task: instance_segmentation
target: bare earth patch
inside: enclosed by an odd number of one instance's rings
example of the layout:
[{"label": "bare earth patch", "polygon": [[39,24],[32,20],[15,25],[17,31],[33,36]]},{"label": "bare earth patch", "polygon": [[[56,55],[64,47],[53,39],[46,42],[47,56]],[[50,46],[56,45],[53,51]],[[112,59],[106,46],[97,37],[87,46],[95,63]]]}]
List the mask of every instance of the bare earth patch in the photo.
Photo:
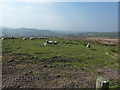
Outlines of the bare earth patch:
[{"label": "bare earth patch", "polygon": [[118,71],[118,69],[113,69],[106,67],[101,68],[96,70],[105,74],[104,75],[108,76],[109,78],[113,78],[118,79],[118,74],[119,76]]},{"label": "bare earth patch", "polygon": [[[29,64],[25,63],[23,64],[21,63],[17,64],[13,63],[8,65],[3,65],[3,81],[2,79],[3,84],[3,88],[95,88],[95,85],[96,79],[98,75],[95,73],[86,72],[83,70],[71,68],[58,67],[60,68],[54,67],[46,67],[42,65],[39,65],[34,62],[35,63]],[[118,71],[114,69],[111,69],[107,67],[102,67],[99,69],[96,70],[104,75],[108,76],[109,78],[118,79],[117,74],[118,76]],[[6,60],[10,60],[9,57],[10,56],[3,56],[3,60],[6,59]],[[47,61],[51,62],[51,59]]]}]

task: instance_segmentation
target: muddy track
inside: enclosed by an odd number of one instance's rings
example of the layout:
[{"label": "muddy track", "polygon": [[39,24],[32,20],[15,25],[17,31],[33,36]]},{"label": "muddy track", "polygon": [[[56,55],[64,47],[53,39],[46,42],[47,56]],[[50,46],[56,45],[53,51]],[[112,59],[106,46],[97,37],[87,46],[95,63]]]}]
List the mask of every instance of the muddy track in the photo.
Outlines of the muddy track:
[{"label": "muddy track", "polygon": [[[59,62],[72,62],[70,61],[72,60],[68,61],[67,57],[65,60],[65,58],[57,57],[49,58],[41,60],[37,60],[36,58],[32,58],[29,55],[25,55],[30,57],[30,58],[23,58],[21,60],[21,56],[26,54],[15,54],[14,56],[8,55],[3,55],[3,59],[2,60],[3,64],[2,73],[3,71],[2,75],[3,81],[2,79],[3,88],[95,88],[95,85],[97,74],[90,72],[86,72],[82,69],[72,68],[74,67],[69,67],[69,65],[65,66],[54,66],[54,63]],[[117,70],[114,70],[107,67],[103,68],[98,69],[99,72],[102,72],[109,77],[111,77],[117,79]],[[52,65],[50,66],[44,65],[45,63],[48,64]],[[44,64],[38,64],[42,62]]]},{"label": "muddy track", "polygon": [[[46,67],[43,65],[39,65],[34,61],[36,60],[32,59],[30,60],[34,62],[32,63],[24,63],[21,61],[20,63],[16,64],[16,63],[19,58],[18,59],[14,56],[3,56],[3,61],[10,63],[8,64],[3,64],[3,74],[3,88],[10,88],[8,87],[17,88],[36,88],[64,88],[77,87],[81,88],[79,87],[86,85],[86,87],[95,87],[95,83],[92,84],[94,85],[89,84],[91,85],[87,84],[90,83],[92,79],[92,83],[93,82],[93,78],[91,78],[96,76],[89,73],[87,73],[81,70],[74,70],[74,68],[65,68],[58,66],[60,67]],[[62,59],[59,57],[54,57],[52,58],[43,60],[43,62],[46,62],[50,64],[52,61],[53,63],[57,61],[63,62],[66,62],[66,60]],[[56,73],[60,73],[61,71],[61,74],[59,75],[53,75]],[[89,81],[88,79],[89,77]]]}]

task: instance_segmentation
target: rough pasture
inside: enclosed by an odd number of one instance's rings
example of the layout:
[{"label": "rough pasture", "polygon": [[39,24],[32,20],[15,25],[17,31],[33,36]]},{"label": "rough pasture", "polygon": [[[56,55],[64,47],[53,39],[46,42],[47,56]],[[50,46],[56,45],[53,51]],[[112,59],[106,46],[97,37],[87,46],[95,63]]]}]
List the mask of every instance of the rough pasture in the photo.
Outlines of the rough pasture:
[{"label": "rough pasture", "polygon": [[54,46],[54,45],[43,46],[47,39],[36,39],[32,40],[26,39],[28,40],[23,40],[20,38],[16,38],[18,39],[8,39],[2,40],[2,50],[3,58],[2,56],[3,74],[3,88],[9,88],[7,87],[18,88],[95,88],[95,81],[97,76],[100,75],[106,75],[109,79],[110,77],[110,87],[113,88],[117,88],[118,86],[118,75],[117,71],[118,63],[118,50],[117,46],[104,46],[100,44],[96,44],[90,43],[92,46],[91,48],[87,48],[84,44],[85,44],[89,41],[76,40],[72,40],[60,39],[51,38],[50,40],[57,41],[59,42],[59,44]]},{"label": "rough pasture", "polygon": [[77,38],[76,40],[81,40],[91,42],[98,43],[102,45],[114,46],[118,45],[118,39],[114,39],[104,38],[80,38],[82,39]]}]

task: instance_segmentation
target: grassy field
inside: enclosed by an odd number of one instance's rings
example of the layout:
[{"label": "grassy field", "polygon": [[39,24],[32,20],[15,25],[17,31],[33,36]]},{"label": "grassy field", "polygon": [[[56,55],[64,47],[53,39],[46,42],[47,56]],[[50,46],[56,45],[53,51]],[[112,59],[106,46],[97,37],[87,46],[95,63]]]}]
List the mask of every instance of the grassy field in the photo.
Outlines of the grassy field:
[{"label": "grassy field", "polygon": [[[3,87],[12,87],[33,88],[95,88],[95,81],[97,76],[99,75],[103,75],[107,76],[110,80],[110,88],[117,88],[118,86],[118,75],[117,71],[118,67],[118,47],[116,46],[107,46],[96,43],[91,43],[92,47],[91,48],[87,48],[84,44],[88,43],[86,41],[78,40],[74,40],[60,39],[52,38],[49,40],[55,40],[59,42],[58,45],[51,45],[43,46],[43,43],[45,43],[46,39],[23,40],[20,38],[16,38],[18,39],[6,39],[2,41],[2,49],[3,57],[2,61],[3,67]],[[12,84],[8,82],[13,82]]]}]

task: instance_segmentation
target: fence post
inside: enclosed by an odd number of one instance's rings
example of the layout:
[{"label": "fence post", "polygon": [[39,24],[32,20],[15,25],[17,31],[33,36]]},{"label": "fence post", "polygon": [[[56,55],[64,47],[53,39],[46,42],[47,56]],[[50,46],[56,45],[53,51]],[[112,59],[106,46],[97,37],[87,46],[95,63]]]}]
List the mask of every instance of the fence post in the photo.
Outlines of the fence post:
[{"label": "fence post", "polygon": [[107,77],[103,76],[98,76],[96,82],[96,90],[109,90],[109,79]]}]

